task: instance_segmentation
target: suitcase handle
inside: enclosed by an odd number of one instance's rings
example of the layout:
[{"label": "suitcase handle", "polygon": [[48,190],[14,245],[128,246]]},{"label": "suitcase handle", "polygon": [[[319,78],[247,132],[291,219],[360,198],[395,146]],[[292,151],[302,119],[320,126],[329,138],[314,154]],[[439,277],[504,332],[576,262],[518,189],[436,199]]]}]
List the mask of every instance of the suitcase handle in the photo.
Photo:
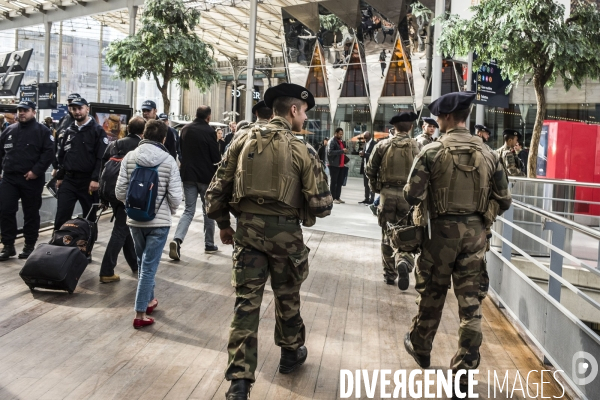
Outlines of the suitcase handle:
[{"label": "suitcase handle", "polygon": [[104,211],[102,207],[102,203],[92,203],[91,207],[85,219],[88,219],[94,207],[98,207],[100,209],[100,213],[97,217],[95,223],[97,224],[99,220],[102,215],[103,211]]}]

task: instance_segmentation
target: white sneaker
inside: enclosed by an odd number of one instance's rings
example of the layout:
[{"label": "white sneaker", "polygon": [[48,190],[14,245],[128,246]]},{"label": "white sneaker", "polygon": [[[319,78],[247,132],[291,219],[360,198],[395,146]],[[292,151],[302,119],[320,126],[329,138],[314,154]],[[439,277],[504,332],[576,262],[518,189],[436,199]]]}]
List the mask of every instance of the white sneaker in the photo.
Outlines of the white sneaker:
[{"label": "white sneaker", "polygon": [[344,204],[346,202],[340,199],[338,200],[340,204],[341,203]]},{"label": "white sneaker", "polygon": [[341,204],[340,200],[333,200],[333,203],[336,204]]}]

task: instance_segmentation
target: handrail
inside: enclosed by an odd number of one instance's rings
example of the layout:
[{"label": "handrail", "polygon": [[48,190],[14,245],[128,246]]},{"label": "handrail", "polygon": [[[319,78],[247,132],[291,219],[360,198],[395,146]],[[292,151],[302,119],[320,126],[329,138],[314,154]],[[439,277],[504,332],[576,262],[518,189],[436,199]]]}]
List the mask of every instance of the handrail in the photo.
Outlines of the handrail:
[{"label": "handrail", "polygon": [[531,178],[511,176],[510,175],[509,180],[519,182],[519,181],[526,182],[542,183],[542,184],[546,183],[551,184],[559,184],[568,186],[587,187],[596,188],[600,188],[600,183],[583,182],[579,182],[574,180],[561,180],[541,178]]},{"label": "handrail", "polygon": [[536,207],[522,202],[517,200],[513,199],[512,204],[519,208],[529,211],[540,216],[551,220],[567,228],[581,233],[600,241],[600,232],[583,225],[577,223],[568,219],[561,217],[555,214]]}]

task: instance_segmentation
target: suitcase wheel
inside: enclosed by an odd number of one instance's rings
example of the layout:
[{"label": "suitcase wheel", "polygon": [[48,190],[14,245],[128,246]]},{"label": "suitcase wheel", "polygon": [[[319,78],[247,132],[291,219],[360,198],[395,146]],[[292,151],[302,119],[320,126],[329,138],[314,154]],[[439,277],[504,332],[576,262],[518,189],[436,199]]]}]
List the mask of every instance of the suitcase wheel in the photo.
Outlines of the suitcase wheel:
[{"label": "suitcase wheel", "polygon": [[32,291],[33,292],[35,288],[34,286],[29,286],[30,291]]},{"label": "suitcase wheel", "polygon": [[73,293],[73,291],[68,291],[69,295],[72,295]]}]

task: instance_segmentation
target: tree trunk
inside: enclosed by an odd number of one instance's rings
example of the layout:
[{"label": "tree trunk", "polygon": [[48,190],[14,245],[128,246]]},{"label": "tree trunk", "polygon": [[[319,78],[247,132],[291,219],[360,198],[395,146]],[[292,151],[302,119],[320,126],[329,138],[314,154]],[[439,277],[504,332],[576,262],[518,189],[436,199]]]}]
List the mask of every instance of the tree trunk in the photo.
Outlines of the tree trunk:
[{"label": "tree trunk", "polygon": [[168,82],[165,82],[164,86],[159,88],[162,95],[164,107],[164,113],[169,114],[170,110],[170,100],[168,96]]},{"label": "tree trunk", "polygon": [[546,101],[544,89],[545,83],[538,77],[534,76],[533,81],[536,97],[537,108],[535,120],[528,159],[527,177],[532,178],[536,178],[537,169],[538,149],[541,136],[542,128],[546,112]]}]

